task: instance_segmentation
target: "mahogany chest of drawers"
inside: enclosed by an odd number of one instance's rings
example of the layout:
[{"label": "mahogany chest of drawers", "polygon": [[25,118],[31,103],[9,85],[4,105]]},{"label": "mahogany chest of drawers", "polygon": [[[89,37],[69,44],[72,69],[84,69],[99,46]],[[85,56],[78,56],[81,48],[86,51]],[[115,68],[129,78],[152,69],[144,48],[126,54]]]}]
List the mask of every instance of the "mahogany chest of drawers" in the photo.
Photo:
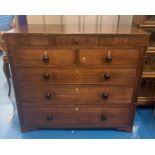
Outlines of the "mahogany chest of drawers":
[{"label": "mahogany chest of drawers", "polygon": [[120,32],[108,33],[64,33],[66,32],[53,33],[52,26],[45,30],[39,29],[36,25],[36,29],[31,28],[27,29],[23,28],[10,32],[4,34],[4,38],[8,56],[10,61],[19,117],[22,131],[26,131],[43,128],[71,128],[88,128],[92,129],[96,128],[100,129],[107,128],[130,131],[131,133],[134,119],[135,107],[137,99],[137,91],[139,79],[142,73],[142,67],[144,54],[149,40],[149,36],[146,32],[138,31],[134,32],[134,31],[119,33]]}]

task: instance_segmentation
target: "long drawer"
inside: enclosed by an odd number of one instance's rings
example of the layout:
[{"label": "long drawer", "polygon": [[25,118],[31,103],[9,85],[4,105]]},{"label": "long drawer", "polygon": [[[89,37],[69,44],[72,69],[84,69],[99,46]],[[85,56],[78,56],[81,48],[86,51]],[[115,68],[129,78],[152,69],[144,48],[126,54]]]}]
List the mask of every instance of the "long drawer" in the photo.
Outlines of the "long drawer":
[{"label": "long drawer", "polygon": [[[67,47],[78,47],[76,46],[83,47],[94,47],[98,46],[97,43],[98,41],[100,44],[100,40],[97,36],[93,35],[77,35],[79,34],[73,35],[74,34],[69,35],[65,35],[65,36],[60,34],[52,35],[54,34],[47,35],[46,33],[41,35],[31,34],[30,36],[24,35],[12,35],[8,36],[9,44],[15,46],[19,45],[17,46],[38,47],[49,47],[53,48],[53,47],[57,48],[62,47],[62,48]],[[60,28],[60,32],[62,29],[63,28]],[[31,29],[28,30],[31,31]],[[51,24],[50,27],[51,29]]]},{"label": "long drawer", "polygon": [[123,87],[118,87],[102,85],[29,85],[19,84],[18,86],[19,98],[19,102],[25,105],[48,105],[48,104],[52,105],[79,104],[94,104],[92,105],[99,104],[107,105],[116,104],[124,104],[126,105],[131,103],[133,91],[133,88]]},{"label": "long drawer", "polygon": [[75,84],[81,83],[88,84],[92,83],[97,84],[115,84],[130,85],[134,85],[136,77],[136,69],[134,68],[76,68],[64,68],[60,69],[56,68],[18,68],[16,72],[18,80],[18,82],[29,83],[42,83],[46,84],[53,83],[53,84],[60,83],[58,84],[67,83],[77,83]]},{"label": "long drawer", "polygon": [[51,65],[63,66],[68,65],[74,65],[78,64],[82,65],[109,66],[116,66],[114,67],[120,66],[124,67],[125,66],[132,66],[132,67],[137,65],[139,56],[139,51],[138,49],[126,48],[110,48],[106,47],[108,48],[102,48],[96,49],[98,48],[90,49],[41,49],[31,48],[33,49],[23,48],[16,49],[12,52],[14,53],[13,60],[16,65],[23,66],[29,65],[30,66],[37,66],[46,65],[44,66]]},{"label": "long drawer", "polygon": [[109,127],[128,126],[129,124],[130,107],[116,107],[110,108],[103,106],[82,106],[77,105],[79,106],[62,106],[42,107],[23,107],[21,110],[24,115],[23,116],[23,120],[24,126],[28,127],[43,128],[96,128]]}]

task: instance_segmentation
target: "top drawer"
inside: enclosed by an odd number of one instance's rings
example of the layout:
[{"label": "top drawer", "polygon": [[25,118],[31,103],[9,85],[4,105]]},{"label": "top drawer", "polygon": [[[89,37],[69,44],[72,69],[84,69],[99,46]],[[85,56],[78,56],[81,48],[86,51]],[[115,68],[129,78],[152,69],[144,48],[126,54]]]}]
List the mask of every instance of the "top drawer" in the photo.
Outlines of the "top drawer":
[{"label": "top drawer", "polygon": [[13,56],[13,60],[16,65],[22,65],[20,66],[28,65],[32,66],[45,65],[75,65],[75,53],[73,49],[46,49],[48,50],[42,49],[24,48],[20,48],[13,51],[14,55]]},{"label": "top drawer", "polygon": [[91,47],[89,48],[96,47],[104,47],[108,46],[117,47],[121,46],[122,47],[146,47],[148,44],[149,40],[149,36],[148,34],[144,35],[140,35],[135,33],[135,35],[123,34],[116,34],[118,33],[111,34],[105,33],[107,34],[88,34],[90,33],[84,34],[62,34],[52,34],[50,31],[50,34],[46,33],[44,34],[43,32],[40,36],[40,33],[25,33],[25,31],[22,35],[22,33],[17,34],[11,33],[5,33],[4,36],[5,41],[7,42],[9,46],[28,47],[50,47],[54,48],[61,47]]},{"label": "top drawer", "polygon": [[138,49],[122,48],[104,48],[100,49],[84,49],[80,50],[79,56],[80,62],[83,65],[91,65],[108,66],[127,66],[136,67],[136,66],[138,63],[139,54],[139,50]]},{"label": "top drawer", "polygon": [[93,47],[97,46],[97,37],[95,36],[59,36],[58,41],[59,46],[67,47],[71,46],[74,47],[72,46],[77,47]]}]

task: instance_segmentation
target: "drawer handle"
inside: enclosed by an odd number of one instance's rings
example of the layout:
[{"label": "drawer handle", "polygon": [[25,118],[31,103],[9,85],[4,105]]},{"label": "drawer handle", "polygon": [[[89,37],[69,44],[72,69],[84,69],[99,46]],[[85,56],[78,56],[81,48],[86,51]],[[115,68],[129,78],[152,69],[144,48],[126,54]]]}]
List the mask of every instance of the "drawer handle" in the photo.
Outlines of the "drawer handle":
[{"label": "drawer handle", "polygon": [[107,55],[106,58],[106,62],[111,63],[112,62],[112,58],[110,50],[109,50]]},{"label": "drawer handle", "polygon": [[107,116],[103,114],[101,114],[101,119],[102,121],[106,121],[107,120]]},{"label": "drawer handle", "polygon": [[44,50],[43,58],[43,62],[47,64],[49,61],[49,57],[46,50],[45,52]]},{"label": "drawer handle", "polygon": [[49,80],[50,78],[50,74],[49,73],[45,73],[43,76],[44,80]]},{"label": "drawer handle", "polygon": [[109,95],[107,92],[104,92],[102,95],[102,99],[105,99],[103,100],[108,99]]},{"label": "drawer handle", "polygon": [[53,95],[49,92],[47,92],[45,93],[45,97],[47,100],[51,100],[52,96]]},{"label": "drawer handle", "polygon": [[49,121],[51,121],[53,118],[52,114],[48,113],[50,114],[47,114],[46,119]]},{"label": "drawer handle", "polygon": [[105,73],[104,75],[104,79],[107,80],[108,80],[112,77],[111,76],[109,73]]}]

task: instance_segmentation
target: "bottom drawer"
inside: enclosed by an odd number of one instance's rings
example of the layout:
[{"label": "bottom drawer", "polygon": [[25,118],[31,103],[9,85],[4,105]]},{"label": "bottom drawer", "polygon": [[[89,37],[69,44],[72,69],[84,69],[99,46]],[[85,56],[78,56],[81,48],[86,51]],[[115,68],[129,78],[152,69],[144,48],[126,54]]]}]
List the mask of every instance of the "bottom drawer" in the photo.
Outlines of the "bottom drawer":
[{"label": "bottom drawer", "polygon": [[93,106],[80,105],[78,106],[59,106],[39,107],[22,107],[23,122],[25,127],[42,128],[95,128],[110,127],[125,126],[129,125],[130,108],[128,107],[118,107],[114,106],[114,107]]}]

